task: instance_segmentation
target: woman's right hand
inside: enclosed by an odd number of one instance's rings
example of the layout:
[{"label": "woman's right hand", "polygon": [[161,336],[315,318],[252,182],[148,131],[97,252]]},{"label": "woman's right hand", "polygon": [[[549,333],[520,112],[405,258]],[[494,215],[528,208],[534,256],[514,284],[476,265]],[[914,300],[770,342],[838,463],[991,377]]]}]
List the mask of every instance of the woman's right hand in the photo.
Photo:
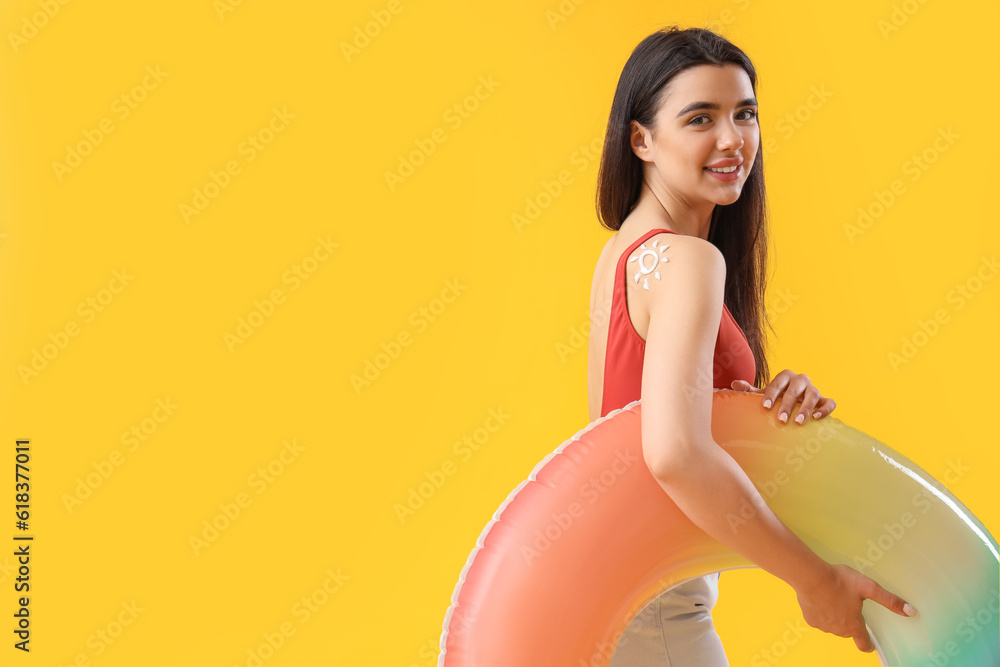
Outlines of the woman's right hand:
[{"label": "woman's right hand", "polygon": [[861,611],[863,599],[871,599],[901,616],[913,616],[917,612],[907,602],[883,588],[877,582],[846,565],[834,564],[829,566],[827,575],[795,589],[804,620],[811,626],[840,637],[852,637],[859,650],[869,653],[875,649],[867,630]]}]

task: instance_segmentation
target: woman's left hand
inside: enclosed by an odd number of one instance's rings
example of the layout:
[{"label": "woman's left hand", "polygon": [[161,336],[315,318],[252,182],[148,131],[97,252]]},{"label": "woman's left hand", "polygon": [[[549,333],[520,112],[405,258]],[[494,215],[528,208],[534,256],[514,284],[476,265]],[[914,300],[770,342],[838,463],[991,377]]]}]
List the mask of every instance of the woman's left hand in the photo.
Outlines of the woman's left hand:
[{"label": "woman's left hand", "polygon": [[732,386],[733,390],[763,393],[763,406],[769,409],[781,399],[778,411],[778,419],[784,423],[788,422],[793,407],[801,400],[801,406],[792,418],[796,423],[803,424],[811,412],[814,419],[820,419],[831,413],[837,405],[833,398],[823,397],[812,384],[807,375],[795,373],[789,369],[785,369],[772,378],[771,382],[762,390],[743,380],[734,380]]}]

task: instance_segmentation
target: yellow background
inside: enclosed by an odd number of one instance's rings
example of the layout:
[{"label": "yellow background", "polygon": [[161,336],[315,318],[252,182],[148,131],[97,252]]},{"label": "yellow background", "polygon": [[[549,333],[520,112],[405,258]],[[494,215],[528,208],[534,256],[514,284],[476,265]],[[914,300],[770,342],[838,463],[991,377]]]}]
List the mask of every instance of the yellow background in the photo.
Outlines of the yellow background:
[{"label": "yellow background", "polygon": [[[247,665],[269,634],[293,628],[265,665],[433,665],[444,615],[461,568],[492,513],[541,458],[586,424],[586,350],[580,346],[594,262],[608,234],[597,223],[593,204],[598,153],[618,75],[635,44],[670,23],[716,28],[747,51],[756,64],[772,227],[771,373],[792,367],[839,403],[834,415],[908,455],[952,490],[993,532],[997,532],[995,419],[1000,280],[985,280],[960,306],[955,294],[1000,247],[996,210],[997,102],[996,2],[599,2],[240,2],[173,2],[11,0],[0,8],[0,110],[0,464],[14,467],[13,439],[32,439],[31,654],[12,649],[13,556],[0,556],[1,663],[51,665]],[[716,621],[733,665],[777,664],[764,657],[801,618],[791,588],[757,569],[724,574]],[[848,641],[812,630],[780,649],[782,665],[876,665]],[[276,289],[283,299],[245,341],[228,346],[225,337]],[[412,515],[397,515],[409,492],[450,463],[452,473]],[[904,364],[889,361],[940,308],[947,318]],[[250,503],[197,554],[190,537],[199,535],[240,497]],[[370,384],[356,390],[350,380],[402,335],[406,341]],[[239,169],[196,216],[181,213],[231,161]],[[475,452],[453,446],[486,423],[492,408],[510,416]],[[904,188],[861,235],[848,238],[860,207],[876,211],[897,179]],[[69,173],[53,167],[102,126],[114,126]],[[13,546],[13,490],[5,482],[0,540]],[[420,165],[393,187],[385,177],[413,153]],[[81,484],[110,465],[87,499],[66,504]],[[538,197],[564,169],[573,178],[553,200]],[[547,203],[527,226],[514,225],[530,200]],[[131,451],[121,434],[146,424],[146,439]],[[46,349],[51,357],[36,375],[22,372]],[[271,141],[249,161],[248,135]],[[279,472],[262,490],[257,470],[270,464]],[[268,137],[275,109],[294,116]],[[439,301],[450,280],[463,286],[449,304]],[[328,571],[342,576],[338,591],[322,592]],[[295,265],[316,269],[293,290]],[[276,466],[286,440],[302,449]],[[160,422],[156,399],[178,406]],[[302,597],[324,600],[305,616]],[[338,246],[331,254],[317,249],[320,237]],[[90,314],[87,298],[107,302]],[[927,152],[926,170],[911,160]]]}]

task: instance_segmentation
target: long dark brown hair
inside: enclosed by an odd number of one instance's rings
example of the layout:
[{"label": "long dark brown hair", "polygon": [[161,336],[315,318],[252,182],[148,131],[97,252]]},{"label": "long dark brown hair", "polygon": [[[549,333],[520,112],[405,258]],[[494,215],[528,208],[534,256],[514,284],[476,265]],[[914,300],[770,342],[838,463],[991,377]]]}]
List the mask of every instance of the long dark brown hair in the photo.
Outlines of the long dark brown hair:
[{"label": "long dark brown hair", "polygon": [[[630,124],[633,119],[646,128],[654,128],[662,90],[675,75],[691,67],[704,64],[722,66],[731,62],[747,72],[756,96],[757,76],[753,64],[742,50],[710,30],[669,26],[647,37],[634,49],[624,67],[614,96],[598,172],[596,205],[599,220],[605,228],[617,231],[639,198],[643,180],[643,163],[632,151],[630,143]],[[756,362],[756,386],[763,387],[770,377],[766,358],[764,325],[770,327],[764,303],[768,232],[762,142],[760,142],[751,172],[737,201],[727,205],[716,205],[712,212],[708,240],[720,250],[726,261],[725,303],[745,334]]]}]

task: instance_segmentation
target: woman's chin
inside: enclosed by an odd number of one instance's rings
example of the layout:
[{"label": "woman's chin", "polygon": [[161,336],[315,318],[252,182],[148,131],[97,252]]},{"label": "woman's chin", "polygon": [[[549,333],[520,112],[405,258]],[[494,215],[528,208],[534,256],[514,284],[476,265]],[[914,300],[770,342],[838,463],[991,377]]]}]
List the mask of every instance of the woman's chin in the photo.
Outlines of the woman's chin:
[{"label": "woman's chin", "polygon": [[732,204],[739,200],[742,190],[740,189],[732,189],[724,193],[720,193],[715,199],[715,203],[718,205],[723,206]]}]

